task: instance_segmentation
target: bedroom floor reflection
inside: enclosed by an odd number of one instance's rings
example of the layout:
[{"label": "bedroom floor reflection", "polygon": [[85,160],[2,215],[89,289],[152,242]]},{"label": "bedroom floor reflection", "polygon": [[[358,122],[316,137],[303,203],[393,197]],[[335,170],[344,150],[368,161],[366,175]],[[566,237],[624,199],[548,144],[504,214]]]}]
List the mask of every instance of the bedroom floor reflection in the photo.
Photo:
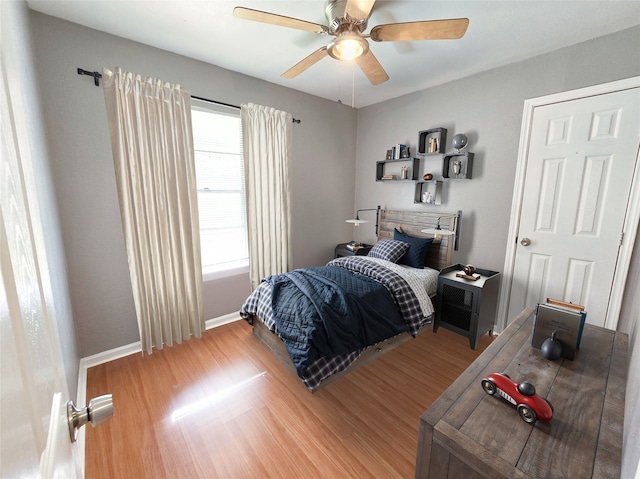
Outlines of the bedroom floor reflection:
[{"label": "bedroom floor reflection", "polygon": [[256,382],[265,377],[266,372],[262,372],[230,386],[226,387],[206,396],[202,399],[190,403],[176,409],[172,413],[170,417],[172,422],[176,422],[194,414],[205,414],[210,413],[213,408],[219,408],[225,403],[235,403],[239,397],[243,397],[248,392],[249,388],[260,388],[260,385]]}]

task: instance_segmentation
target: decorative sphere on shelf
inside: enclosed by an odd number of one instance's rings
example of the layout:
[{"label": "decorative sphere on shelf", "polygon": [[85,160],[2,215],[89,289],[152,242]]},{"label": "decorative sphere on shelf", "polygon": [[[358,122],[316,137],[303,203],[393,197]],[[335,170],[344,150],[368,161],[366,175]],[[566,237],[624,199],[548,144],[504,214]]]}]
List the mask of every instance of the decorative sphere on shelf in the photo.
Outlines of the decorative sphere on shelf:
[{"label": "decorative sphere on shelf", "polygon": [[455,135],[452,140],[452,145],[454,149],[459,150],[463,149],[467,144],[468,140],[467,136],[461,133]]}]

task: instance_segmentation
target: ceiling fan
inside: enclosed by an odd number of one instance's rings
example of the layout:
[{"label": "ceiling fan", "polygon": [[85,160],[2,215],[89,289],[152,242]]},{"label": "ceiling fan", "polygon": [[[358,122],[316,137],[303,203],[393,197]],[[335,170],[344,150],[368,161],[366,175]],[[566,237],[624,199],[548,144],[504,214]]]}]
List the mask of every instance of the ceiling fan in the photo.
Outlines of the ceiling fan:
[{"label": "ceiling fan", "polygon": [[368,38],[376,42],[453,39],[458,39],[465,35],[469,20],[465,18],[385,24],[376,26],[368,34],[364,34],[375,0],[327,0],[325,4],[325,13],[329,26],[262,11],[241,7],[235,7],[233,13],[237,18],[272,24],[335,37],[329,44],[315,51],[281,75],[285,78],[294,78],[328,55],[335,59],[345,61],[353,59],[374,86],[389,80],[387,73],[369,48]]}]

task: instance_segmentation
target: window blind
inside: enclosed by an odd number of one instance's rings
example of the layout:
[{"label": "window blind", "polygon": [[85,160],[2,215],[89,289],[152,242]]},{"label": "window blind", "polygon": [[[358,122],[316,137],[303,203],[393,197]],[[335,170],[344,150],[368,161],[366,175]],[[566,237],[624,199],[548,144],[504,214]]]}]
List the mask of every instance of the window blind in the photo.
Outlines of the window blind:
[{"label": "window blind", "polygon": [[203,272],[219,271],[248,264],[248,254],[244,170],[241,123],[239,112],[227,110],[227,108],[196,101],[192,102],[192,122],[196,169]]}]

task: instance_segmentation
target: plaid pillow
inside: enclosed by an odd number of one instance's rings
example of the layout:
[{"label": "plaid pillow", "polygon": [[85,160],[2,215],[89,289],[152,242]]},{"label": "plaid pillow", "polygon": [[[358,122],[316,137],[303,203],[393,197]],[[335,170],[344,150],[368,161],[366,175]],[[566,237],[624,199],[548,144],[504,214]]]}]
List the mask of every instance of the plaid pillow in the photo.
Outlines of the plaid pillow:
[{"label": "plaid pillow", "polygon": [[402,257],[409,248],[409,244],[401,241],[385,239],[377,242],[368,254],[368,256],[385,260],[395,263]]}]

